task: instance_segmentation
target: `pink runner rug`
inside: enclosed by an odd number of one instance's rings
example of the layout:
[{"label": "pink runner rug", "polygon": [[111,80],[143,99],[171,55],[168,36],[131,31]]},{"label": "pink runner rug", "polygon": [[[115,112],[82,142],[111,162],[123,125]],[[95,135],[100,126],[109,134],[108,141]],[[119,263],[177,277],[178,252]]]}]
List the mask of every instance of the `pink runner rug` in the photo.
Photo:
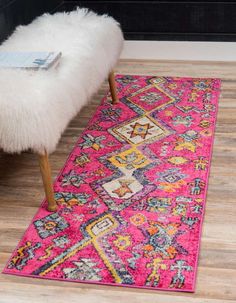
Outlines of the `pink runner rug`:
[{"label": "pink runner rug", "polygon": [[120,101],[117,105],[111,105],[111,98],[106,96],[75,146],[55,183],[55,197],[59,205],[57,213],[47,213],[44,201],[6,266],[3,273],[25,276],[59,280],[167,290],[194,291],[196,276],[201,230],[206,199],[207,186],[220,86],[220,79],[181,78],[119,75],[116,78]]}]

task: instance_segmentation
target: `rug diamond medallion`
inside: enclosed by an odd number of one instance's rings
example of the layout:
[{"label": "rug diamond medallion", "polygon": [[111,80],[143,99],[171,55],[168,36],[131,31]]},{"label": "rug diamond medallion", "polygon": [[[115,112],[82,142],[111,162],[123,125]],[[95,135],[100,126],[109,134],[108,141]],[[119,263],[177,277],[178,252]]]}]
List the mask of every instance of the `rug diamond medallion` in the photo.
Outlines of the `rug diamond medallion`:
[{"label": "rug diamond medallion", "polygon": [[116,75],[120,103],[112,106],[110,96],[105,97],[88,126],[79,139],[54,185],[56,200],[59,206],[57,213],[49,213],[46,209],[46,202],[43,203],[7,264],[4,273],[32,277],[70,281],[167,290],[194,291],[196,276],[200,237],[206,198],[206,194],[220,85],[219,79],[182,78]]},{"label": "rug diamond medallion", "polygon": [[152,119],[146,115],[145,115],[131,121],[129,121],[112,129],[116,134],[122,138],[128,142],[126,143],[138,145],[139,144],[143,144],[148,141],[156,141],[165,137],[169,135],[170,132],[159,122]]}]

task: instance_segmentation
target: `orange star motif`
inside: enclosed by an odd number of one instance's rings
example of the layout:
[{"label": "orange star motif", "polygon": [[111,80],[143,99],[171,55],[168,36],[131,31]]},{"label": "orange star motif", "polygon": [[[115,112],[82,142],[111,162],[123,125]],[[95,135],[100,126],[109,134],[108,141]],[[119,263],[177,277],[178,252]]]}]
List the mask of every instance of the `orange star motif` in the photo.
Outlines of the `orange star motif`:
[{"label": "orange star motif", "polygon": [[151,133],[147,132],[155,126],[151,126],[149,123],[143,124],[141,124],[137,122],[135,124],[131,126],[134,129],[131,131],[127,133],[130,134],[130,138],[132,138],[136,136],[140,136],[143,139],[145,139],[148,134],[150,134]]},{"label": "orange star motif", "polygon": [[114,193],[120,198],[121,198],[127,194],[128,193],[132,193],[132,191],[129,187],[130,184],[134,182],[133,181],[127,180],[119,180],[119,182],[121,186],[115,190],[112,191],[112,193]]}]

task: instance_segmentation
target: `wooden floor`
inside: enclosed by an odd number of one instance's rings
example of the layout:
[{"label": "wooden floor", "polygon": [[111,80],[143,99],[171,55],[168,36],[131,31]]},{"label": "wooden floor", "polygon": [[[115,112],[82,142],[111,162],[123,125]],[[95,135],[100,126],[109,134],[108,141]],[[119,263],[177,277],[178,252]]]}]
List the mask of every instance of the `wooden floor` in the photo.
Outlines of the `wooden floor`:
[{"label": "wooden floor", "polygon": [[[65,303],[91,303],[95,302],[110,303],[126,302],[133,303],[205,303],[236,302],[236,63],[167,62],[147,61],[132,61],[121,61],[116,70],[118,73],[172,76],[218,77],[222,79],[222,92],[216,132],[212,165],[205,218],[201,246],[200,261],[197,278],[197,286],[195,294],[144,290],[92,285],[44,280],[5,275],[0,274],[0,303],[36,303],[40,302],[47,303]],[[29,224],[43,197],[43,192],[36,155],[26,153],[19,155],[11,155],[0,153],[0,271],[1,271],[26,228]],[[71,123],[64,134],[55,153],[51,155],[51,160],[54,177],[58,173],[81,132],[99,103],[107,88],[107,84],[104,84],[89,106],[85,108]]]}]

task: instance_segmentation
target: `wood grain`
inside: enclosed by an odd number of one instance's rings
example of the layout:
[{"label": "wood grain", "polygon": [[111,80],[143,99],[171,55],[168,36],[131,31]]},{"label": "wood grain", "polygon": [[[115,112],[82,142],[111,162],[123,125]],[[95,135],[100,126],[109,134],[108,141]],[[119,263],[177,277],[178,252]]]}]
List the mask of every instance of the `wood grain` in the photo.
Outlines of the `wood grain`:
[{"label": "wood grain", "polygon": [[[215,138],[205,217],[203,228],[196,292],[193,294],[112,287],[53,281],[12,276],[0,274],[0,303],[54,302],[87,303],[99,302],[106,303],[128,302],[133,303],[213,303],[236,302],[236,163],[236,63],[146,61],[122,60],[116,68],[116,73],[167,76],[216,77],[222,78],[222,89]],[[37,155],[26,153],[19,155],[10,155],[0,152],[0,191],[1,195],[0,206],[0,271],[4,266],[39,206],[44,194],[37,159]],[[52,173],[55,178],[88,121],[108,89],[108,82],[104,84],[88,106],[84,108],[76,118],[72,121],[62,137],[55,153],[51,154]]]}]

